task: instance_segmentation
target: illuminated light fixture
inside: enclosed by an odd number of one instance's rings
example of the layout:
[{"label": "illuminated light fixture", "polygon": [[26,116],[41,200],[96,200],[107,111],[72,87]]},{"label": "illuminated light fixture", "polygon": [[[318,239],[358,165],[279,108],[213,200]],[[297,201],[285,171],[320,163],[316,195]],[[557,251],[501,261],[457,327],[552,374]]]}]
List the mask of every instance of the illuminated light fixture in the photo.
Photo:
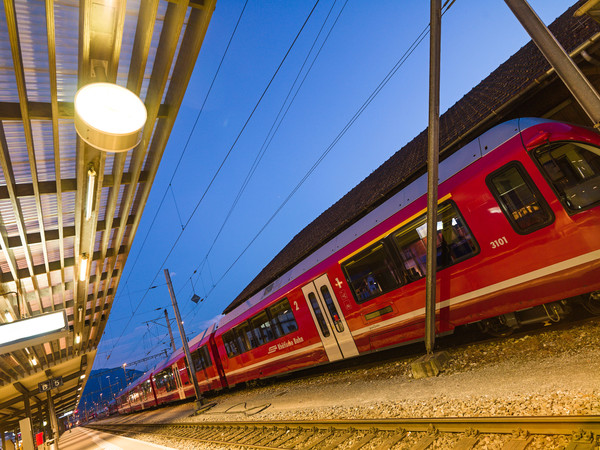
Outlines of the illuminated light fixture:
[{"label": "illuminated light fixture", "polygon": [[85,207],[85,220],[89,220],[91,218],[93,206],[94,194],[94,189],[95,185],[96,175],[93,164],[90,164],[87,173],[87,191]]},{"label": "illuminated light fixture", "polygon": [[14,322],[14,318],[12,314],[7,310],[6,310],[4,314],[6,322],[9,323]]},{"label": "illuminated light fixture", "polygon": [[80,379],[84,379],[86,375],[84,374],[83,373],[80,377]]},{"label": "illuminated light fixture", "polygon": [[87,254],[85,252],[81,257],[79,275],[79,280],[81,281],[85,281],[87,272],[89,258]]},{"label": "illuminated light fixture", "polygon": [[78,134],[86,143],[98,149],[110,152],[122,152],[132,149],[140,142],[142,129],[147,119],[147,111],[144,104],[137,95],[125,88],[112,83],[90,83],[83,87],[76,93],[74,101],[75,117],[75,127]]},{"label": "illuminated light fixture", "polygon": [[78,308],[78,318],[79,322],[81,322],[83,317],[83,309],[80,305]]},{"label": "illuminated light fixture", "polygon": [[74,340],[75,344],[79,344],[81,341],[81,336],[78,332],[78,335],[77,333]]},{"label": "illuminated light fixture", "polygon": [[32,366],[36,366],[37,364],[38,363],[36,358],[34,357],[33,356],[30,360],[30,362]]},{"label": "illuminated light fixture", "polygon": [[0,354],[7,353],[16,350],[24,349],[45,343],[55,339],[61,338],[69,334],[68,325],[65,310],[53,313],[45,314],[31,318],[19,320],[9,323],[0,324]]}]

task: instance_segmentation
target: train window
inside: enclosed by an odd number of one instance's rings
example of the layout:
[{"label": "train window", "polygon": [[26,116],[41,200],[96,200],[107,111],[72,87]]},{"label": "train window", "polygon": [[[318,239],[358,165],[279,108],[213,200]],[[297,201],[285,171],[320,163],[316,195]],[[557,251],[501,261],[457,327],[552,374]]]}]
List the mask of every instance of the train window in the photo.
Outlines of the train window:
[{"label": "train window", "polygon": [[[441,270],[474,255],[478,252],[478,245],[452,202],[446,202],[438,206],[437,225],[437,269]],[[426,262],[427,228],[426,215],[423,215],[398,231],[392,236],[397,245],[404,268],[407,283],[424,277],[426,272]]]},{"label": "train window", "polygon": [[236,335],[235,330],[231,330],[223,334],[223,340],[226,351],[229,358],[231,358],[243,353],[242,347],[239,346],[239,341]]},{"label": "train window", "polygon": [[514,230],[520,234],[527,234],[549,225],[554,219],[553,213],[520,163],[512,162],[489,175],[486,179],[489,188],[494,195]]},{"label": "train window", "polygon": [[272,328],[275,334],[276,338],[278,338],[298,330],[297,324],[290,306],[289,299],[286,298],[269,307],[269,312],[272,319],[271,320],[273,326]]},{"label": "train window", "polygon": [[327,287],[328,286],[322,286],[320,290],[330,315],[331,320],[338,332],[344,332],[344,327],[342,321],[341,321],[337,310],[335,304]]},{"label": "train window", "polygon": [[168,368],[158,373],[155,377],[155,384],[158,389],[166,389],[167,393],[174,390],[177,389],[175,380],[171,368]]},{"label": "train window", "polygon": [[208,367],[212,366],[212,361],[210,358],[206,345],[191,353],[194,364],[195,371],[199,371]]},{"label": "train window", "polygon": [[548,145],[537,149],[534,154],[538,161],[544,174],[551,183],[563,204],[572,211],[580,211],[600,203],[600,149],[588,144],[569,142]]},{"label": "train window", "polygon": [[364,250],[342,264],[342,268],[349,284],[358,303],[362,303],[399,287],[400,285],[397,268],[385,246],[384,242],[380,241]]},{"label": "train window", "polygon": [[274,339],[274,334],[271,328],[271,324],[266,312],[263,311],[250,319],[250,327],[253,333],[255,340],[252,346],[253,348],[264,344],[269,342]]},{"label": "train window", "polygon": [[308,295],[308,298],[320,328],[322,335],[326,337],[330,336],[330,332],[325,319],[322,313],[321,309],[314,293],[310,292]]},{"label": "train window", "polygon": [[234,328],[235,338],[236,343],[240,351],[240,353],[244,353],[252,348],[252,332],[247,321],[242,323]]}]

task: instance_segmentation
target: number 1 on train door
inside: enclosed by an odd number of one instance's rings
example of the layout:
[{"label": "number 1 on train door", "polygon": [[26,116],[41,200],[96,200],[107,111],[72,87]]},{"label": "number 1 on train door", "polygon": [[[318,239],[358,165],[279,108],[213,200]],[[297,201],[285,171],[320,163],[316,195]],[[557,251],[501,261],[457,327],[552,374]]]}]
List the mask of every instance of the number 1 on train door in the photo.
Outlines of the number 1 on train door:
[{"label": "number 1 on train door", "polygon": [[358,355],[358,351],[352,336],[329,281],[327,275],[323,275],[301,288],[309,306],[309,310],[314,321],[328,357],[331,362],[340,359]]}]

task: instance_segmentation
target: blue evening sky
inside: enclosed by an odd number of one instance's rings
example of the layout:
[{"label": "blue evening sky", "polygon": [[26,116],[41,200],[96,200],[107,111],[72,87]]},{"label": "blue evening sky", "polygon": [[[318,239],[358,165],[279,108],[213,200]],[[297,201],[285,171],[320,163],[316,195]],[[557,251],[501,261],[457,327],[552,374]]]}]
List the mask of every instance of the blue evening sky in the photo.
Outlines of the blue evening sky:
[{"label": "blue evening sky", "polygon": [[[283,65],[241,135],[241,130],[312,9],[315,0],[249,0],[210,93],[206,96],[246,0],[219,0],[216,7],[172,134],[168,143],[125,269],[95,362],[94,369],[114,367],[158,353],[169,346],[167,329],[148,320],[165,325],[163,308],[174,318],[163,270],[170,269],[188,338],[204,330],[259,272],[298,232],[428,126],[428,35],[258,237],[254,238],[410,47],[429,22],[429,0],[319,1]],[[441,109],[442,113],[530,40],[503,0],[457,0],[442,19]],[[565,0],[529,0],[544,23],[549,24],[573,3]],[[269,133],[300,71],[300,77],[283,110],[294,100],[274,136]],[[230,210],[258,155],[265,151],[234,209]],[[189,300],[194,292],[205,300],[197,305]],[[209,184],[229,151],[229,156],[209,188]],[[182,345],[173,321],[177,346]],[[330,32],[317,60],[312,61]],[[312,67],[296,96],[296,89]],[[141,364],[134,368],[145,370],[149,365]],[[305,67],[300,70],[315,41]]]}]

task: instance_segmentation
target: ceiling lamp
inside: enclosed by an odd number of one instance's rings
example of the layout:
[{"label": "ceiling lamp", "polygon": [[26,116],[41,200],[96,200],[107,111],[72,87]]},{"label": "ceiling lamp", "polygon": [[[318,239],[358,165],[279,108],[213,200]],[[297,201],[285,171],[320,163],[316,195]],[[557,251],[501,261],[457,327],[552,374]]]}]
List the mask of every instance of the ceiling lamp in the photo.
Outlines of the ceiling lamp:
[{"label": "ceiling lamp", "polygon": [[110,152],[122,152],[132,149],[140,142],[142,129],[147,119],[147,112],[144,104],[137,95],[125,88],[112,83],[101,82],[89,84],[83,87],[76,93],[74,101],[75,115],[75,127],[78,134],[86,143],[98,149]]}]

